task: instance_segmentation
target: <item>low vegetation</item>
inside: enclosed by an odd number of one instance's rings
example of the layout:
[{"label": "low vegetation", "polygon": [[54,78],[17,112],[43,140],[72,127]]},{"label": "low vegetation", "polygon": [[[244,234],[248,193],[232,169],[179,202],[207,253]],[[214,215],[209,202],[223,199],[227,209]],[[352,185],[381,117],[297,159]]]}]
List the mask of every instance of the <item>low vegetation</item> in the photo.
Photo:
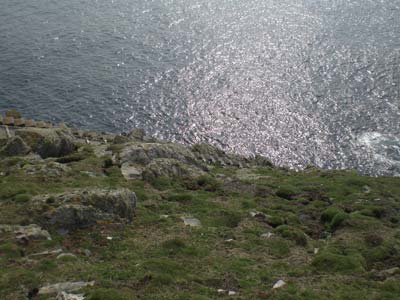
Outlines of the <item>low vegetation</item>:
[{"label": "low vegetation", "polygon": [[[214,167],[196,179],[159,177],[148,182],[140,179],[126,180],[110,157],[97,157],[88,145],[84,150],[61,158],[46,160],[44,170],[32,168],[35,164],[24,156],[0,159],[0,224],[29,225],[32,221],[32,212],[26,207],[33,197],[44,194],[49,195],[82,188],[127,188],[136,193],[138,200],[134,221],[130,224],[119,222],[98,222],[96,226],[67,233],[49,229],[52,239],[20,243],[9,231],[0,235],[0,299],[27,299],[29,292],[46,284],[68,281],[94,281],[95,285],[84,288],[85,299],[98,300],[163,299],[296,299],[300,300],[345,299],[400,299],[400,276],[395,274],[388,276],[379,275],[386,270],[400,267],[400,178],[375,178],[361,176],[352,171],[327,171],[314,169],[298,172],[266,166],[243,169],[235,167]],[[58,249],[74,255],[59,260],[53,254],[35,255],[42,252]],[[186,215],[200,220],[201,226],[195,227],[185,226],[182,219]],[[32,299],[54,299],[54,295],[35,295]],[[277,289],[271,289],[278,280],[284,280],[287,284]],[[56,200],[50,195],[46,201],[49,206]]]}]

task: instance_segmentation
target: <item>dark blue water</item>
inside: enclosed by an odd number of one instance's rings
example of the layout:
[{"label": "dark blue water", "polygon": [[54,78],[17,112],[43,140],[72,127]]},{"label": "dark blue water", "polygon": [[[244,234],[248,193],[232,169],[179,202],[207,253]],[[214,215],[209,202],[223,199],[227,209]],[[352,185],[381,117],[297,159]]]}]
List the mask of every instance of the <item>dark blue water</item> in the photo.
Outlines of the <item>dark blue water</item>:
[{"label": "dark blue water", "polygon": [[0,0],[0,111],[13,107],[23,111],[27,117],[57,122],[63,120],[74,126],[115,132],[126,131],[133,127],[142,127],[157,137],[190,143],[207,141],[232,151],[247,154],[259,153],[268,157],[276,164],[299,168],[312,164],[327,168],[356,168],[365,174],[400,174],[400,0],[245,0],[115,0],[111,1],[57,0]]}]

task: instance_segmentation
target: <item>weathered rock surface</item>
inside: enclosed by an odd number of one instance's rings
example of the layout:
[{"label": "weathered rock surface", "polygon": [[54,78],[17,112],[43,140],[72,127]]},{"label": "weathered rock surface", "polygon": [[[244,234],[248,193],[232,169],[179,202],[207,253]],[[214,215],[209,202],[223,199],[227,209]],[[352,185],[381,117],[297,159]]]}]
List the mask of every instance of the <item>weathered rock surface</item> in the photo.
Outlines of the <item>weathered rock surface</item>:
[{"label": "weathered rock surface", "polygon": [[45,294],[54,294],[58,293],[65,292],[77,291],[85,287],[89,286],[93,286],[95,282],[94,281],[88,282],[79,281],[77,282],[65,282],[53,284],[41,287],[39,290],[38,294],[40,295]]},{"label": "weathered rock surface", "polygon": [[21,137],[28,146],[30,146],[33,151],[38,154],[43,158],[52,157],[59,157],[67,155],[71,153],[77,149],[76,145],[73,138],[69,135],[67,131],[59,129],[39,128],[23,128],[15,131],[15,135]]},{"label": "weathered rock surface", "polygon": [[9,139],[8,140],[6,145],[0,150],[0,154],[7,156],[22,156],[27,154],[31,151],[30,147],[26,144],[22,138],[18,136],[16,136]]},{"label": "weathered rock surface", "polygon": [[79,190],[65,194],[53,195],[39,196],[32,199],[32,210],[38,212],[36,214],[41,222],[48,227],[54,227],[58,229],[73,230],[80,228],[84,228],[95,224],[99,221],[105,220],[112,221],[125,221],[129,222],[133,220],[134,212],[136,204],[136,194],[127,189],[111,190],[104,190],[96,189],[94,190]]},{"label": "weathered rock surface", "polygon": [[170,159],[163,158],[159,159],[155,159],[145,167],[142,175],[144,179],[150,181],[156,178],[162,177],[175,178],[190,178],[192,179],[200,176],[204,174],[204,172],[198,168],[194,166],[182,163],[182,162],[176,159]]},{"label": "weathered rock surface", "polygon": [[14,233],[17,240],[23,240],[27,241],[36,240],[51,240],[51,237],[48,231],[44,230],[39,226],[35,224],[32,224],[27,226],[13,225],[0,225],[0,232],[12,232]]},{"label": "weathered rock surface", "polygon": [[210,165],[245,167],[256,165],[270,165],[270,162],[261,157],[257,157],[250,159],[238,155],[228,154],[221,150],[210,145],[202,144],[195,145],[191,147],[176,143],[148,142],[131,142],[124,144],[122,151],[119,154],[119,162],[123,176],[127,179],[141,179],[141,177],[147,179],[161,176],[174,177],[193,177],[202,175],[204,171],[208,170]]},{"label": "weathered rock surface", "polygon": [[59,292],[56,298],[56,300],[84,300],[85,298],[83,294],[72,294],[64,292]]}]

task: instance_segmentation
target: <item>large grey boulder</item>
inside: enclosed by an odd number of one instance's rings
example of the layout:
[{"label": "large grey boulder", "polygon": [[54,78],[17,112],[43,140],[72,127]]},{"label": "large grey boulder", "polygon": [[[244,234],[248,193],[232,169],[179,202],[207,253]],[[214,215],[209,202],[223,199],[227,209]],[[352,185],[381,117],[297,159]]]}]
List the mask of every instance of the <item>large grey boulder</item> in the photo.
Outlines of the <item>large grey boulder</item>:
[{"label": "large grey boulder", "polygon": [[35,153],[39,154],[42,158],[55,157],[59,157],[67,155],[75,151],[77,147],[73,138],[67,131],[59,129],[43,128],[23,128],[15,131],[15,135],[23,139],[23,140]]},{"label": "large grey boulder", "polygon": [[135,193],[127,189],[110,190],[98,189],[92,190],[78,190],[64,194],[39,196],[32,199],[32,210],[41,223],[45,226],[69,231],[94,225],[99,221],[107,221],[132,222],[137,199]]},{"label": "large grey boulder", "polygon": [[8,140],[5,146],[0,150],[0,154],[7,156],[22,156],[27,154],[31,151],[30,147],[26,144],[22,138],[18,136],[16,136],[9,139]]}]

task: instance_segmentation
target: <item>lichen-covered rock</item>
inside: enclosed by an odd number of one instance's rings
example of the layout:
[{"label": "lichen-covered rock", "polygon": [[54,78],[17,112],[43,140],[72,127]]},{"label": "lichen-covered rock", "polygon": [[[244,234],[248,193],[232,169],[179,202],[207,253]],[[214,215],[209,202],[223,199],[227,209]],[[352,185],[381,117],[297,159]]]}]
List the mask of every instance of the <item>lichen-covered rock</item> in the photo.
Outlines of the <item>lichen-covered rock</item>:
[{"label": "lichen-covered rock", "polygon": [[40,163],[32,164],[27,164],[22,167],[22,169],[26,174],[31,175],[45,175],[51,177],[57,177],[68,174],[71,170],[71,168],[66,165],[60,163],[54,162],[50,162],[46,163],[38,162]]},{"label": "lichen-covered rock", "polygon": [[13,225],[0,225],[0,232],[12,232],[14,233],[17,240],[23,240],[27,241],[36,240],[51,240],[51,237],[48,231],[44,230],[39,226],[35,224],[32,224],[27,226]]},{"label": "lichen-covered rock", "polygon": [[4,147],[0,150],[0,154],[7,156],[22,156],[28,154],[31,150],[29,146],[25,143],[21,137],[17,136],[16,136],[9,139]]},{"label": "lichen-covered rock", "polygon": [[38,154],[43,158],[54,157],[59,157],[67,155],[75,151],[77,147],[71,135],[66,131],[58,129],[40,128],[23,128],[15,131],[15,135],[21,137],[28,146],[30,146],[33,151]]},{"label": "lichen-covered rock", "polygon": [[58,229],[73,230],[80,228],[84,228],[95,224],[99,221],[122,221],[131,222],[134,216],[134,212],[136,205],[136,194],[127,189],[111,190],[94,189],[96,190],[78,190],[73,192],[56,195],[52,195],[38,196],[32,200],[32,212],[38,212],[37,217],[43,224],[49,227],[54,227]]},{"label": "lichen-covered rock", "polygon": [[150,163],[146,167],[142,175],[144,179],[150,181],[157,178],[161,177],[174,178],[188,178],[192,179],[200,176],[205,173],[197,167],[182,163],[182,162],[176,159],[167,159],[155,159]]}]

